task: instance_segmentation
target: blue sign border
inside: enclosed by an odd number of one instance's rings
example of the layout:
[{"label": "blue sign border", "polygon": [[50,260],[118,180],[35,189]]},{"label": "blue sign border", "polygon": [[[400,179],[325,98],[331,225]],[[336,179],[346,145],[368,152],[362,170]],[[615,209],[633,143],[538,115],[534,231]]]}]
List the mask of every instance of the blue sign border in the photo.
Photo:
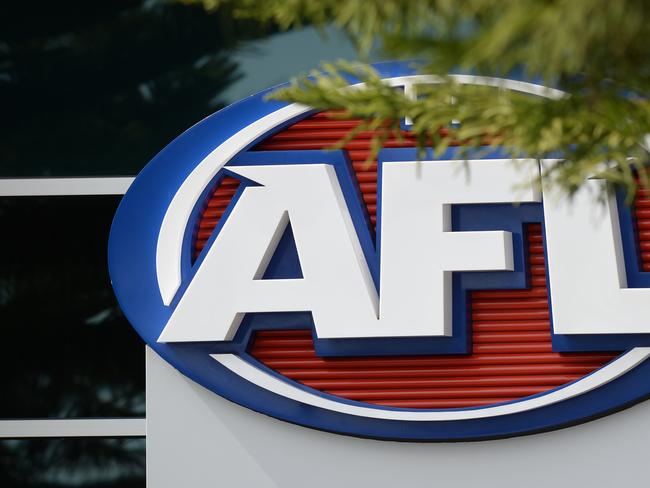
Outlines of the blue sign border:
[{"label": "blue sign border", "polygon": [[[219,352],[218,344],[167,344],[155,342],[170,315],[170,308],[163,305],[158,289],[155,270],[155,253],[158,235],[164,214],[178,188],[200,161],[227,138],[262,117],[284,107],[284,103],[264,100],[270,89],[232,105],[210,116],[189,129],[160,152],[143,170],[124,197],[115,216],[109,241],[109,271],[117,298],[126,316],[150,347],[182,373],[214,392],[245,407],[289,422],[327,431],[372,438],[428,441],[471,440],[510,436],[546,430],[580,422],[623,408],[650,396],[650,362],[646,362],[597,389],[575,398],[522,413],[482,419],[436,422],[393,421],[352,416],[296,402],[259,387],[238,376],[211,358],[210,353]],[[417,74],[408,63],[383,63],[375,67],[384,78]],[[337,401],[370,407],[366,404],[336,398]],[[292,120],[273,130],[279,130],[296,121]],[[245,352],[243,358],[253,361]],[[262,134],[260,140],[270,135]]]}]

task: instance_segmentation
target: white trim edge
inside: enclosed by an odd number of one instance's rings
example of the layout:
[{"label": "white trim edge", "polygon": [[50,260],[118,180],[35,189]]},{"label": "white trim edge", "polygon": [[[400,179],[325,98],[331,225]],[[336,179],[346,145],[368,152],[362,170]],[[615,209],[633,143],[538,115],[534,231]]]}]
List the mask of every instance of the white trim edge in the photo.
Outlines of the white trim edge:
[{"label": "white trim edge", "polygon": [[146,437],[146,418],[99,418],[97,419],[50,419],[0,420],[0,438],[35,438],[58,437]]},{"label": "white trim edge", "polygon": [[158,283],[163,303],[168,306],[172,301],[181,284],[181,271],[180,267],[183,239],[187,223],[192,213],[198,197],[202,191],[223,166],[260,135],[289,120],[311,110],[308,106],[297,104],[291,104],[268,114],[242,129],[211,151],[191,172],[178,189],[165,213],[159,233],[156,252],[156,270]]},{"label": "white trim edge", "polygon": [[557,403],[589,392],[617,378],[634,368],[650,356],[650,347],[635,348],[587,376],[565,386],[551,391],[549,393],[519,401],[491,407],[457,410],[418,411],[414,410],[390,410],[379,407],[374,408],[338,402],[297,387],[288,382],[278,378],[232,354],[214,354],[210,356],[239,376],[260,387],[282,396],[305,404],[345,414],[377,419],[409,421],[451,421],[477,419],[518,413]]},{"label": "white trim edge", "polygon": [[44,196],[123,195],[136,177],[94,177],[92,178],[0,178],[0,196]]}]

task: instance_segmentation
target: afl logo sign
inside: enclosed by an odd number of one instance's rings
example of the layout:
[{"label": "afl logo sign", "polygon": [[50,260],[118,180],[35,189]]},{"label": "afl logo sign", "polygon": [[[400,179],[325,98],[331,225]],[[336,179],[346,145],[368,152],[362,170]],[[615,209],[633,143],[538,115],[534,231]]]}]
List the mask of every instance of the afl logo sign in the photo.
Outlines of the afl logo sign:
[{"label": "afl logo sign", "polygon": [[[464,162],[453,148],[441,156],[417,161],[415,143],[406,126],[403,139],[388,140],[374,165],[365,164],[372,134],[360,133],[342,150],[326,150],[355,125],[301,105],[266,101],[263,92],[219,111],[182,134],[147,165],[122,200],[112,227],[109,248],[110,273],[118,300],[130,322],[153,349],[185,375],[231,401],[273,417],[318,429],[366,437],[408,440],[457,440],[507,436],[555,428],[609,413],[645,398],[650,390],[650,194],[642,192],[630,208],[612,192],[605,205],[594,204],[594,193],[607,194],[604,181],[593,179],[570,201],[542,193],[530,182],[554,160],[512,160],[497,152]],[[377,67],[387,84],[410,89],[436,79],[411,73],[405,65],[390,63]],[[558,92],[528,83],[457,75],[459,83],[487,84],[540,96],[558,96]]]}]

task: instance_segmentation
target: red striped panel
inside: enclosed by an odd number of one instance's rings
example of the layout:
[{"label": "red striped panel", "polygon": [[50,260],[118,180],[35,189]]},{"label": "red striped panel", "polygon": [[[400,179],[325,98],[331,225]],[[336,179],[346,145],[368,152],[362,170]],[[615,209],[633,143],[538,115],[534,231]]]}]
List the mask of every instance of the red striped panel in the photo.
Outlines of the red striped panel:
[{"label": "red striped panel", "polygon": [[[376,404],[410,408],[454,408],[485,405],[519,398],[551,389],[588,374],[615,357],[616,353],[553,353],[551,346],[545,267],[540,225],[532,223],[528,228],[528,257],[532,288],[528,290],[471,292],[471,320],[473,349],[470,355],[360,358],[321,358],[316,356],[310,330],[263,331],[256,334],[250,351],[257,359],[286,376],[314,388],[344,397]],[[360,122],[333,119],[332,114],[323,112],[295,124],[258,145],[255,149],[268,150],[324,149],[332,146]],[[376,224],[377,182],[377,163],[365,163],[370,152],[371,132],[362,132],[344,147],[351,161],[372,223]],[[197,254],[202,249],[238,186],[234,179],[217,187],[210,199],[199,223],[195,249]],[[636,224],[643,270],[650,271],[650,191],[639,191],[635,206]],[[394,137],[385,142],[385,147],[414,147],[414,138],[405,132],[403,142]]]},{"label": "red striped panel", "polygon": [[483,405],[516,399],[550,390],[590,373],[615,357],[616,353],[556,353],[552,350],[542,235],[540,224],[527,224],[528,264],[534,284],[530,290],[480,291],[470,293],[470,307],[473,345],[471,354],[454,356],[385,357],[363,358],[320,358],[316,355],[310,330],[263,331],[256,334],[250,353],[258,360],[289,378],[321,391],[346,398],[381,405],[410,408],[454,408]]},{"label": "red striped panel", "polygon": [[639,246],[641,253],[641,269],[646,272],[650,272],[650,190],[639,190],[635,203],[635,210],[636,224],[639,242]]},{"label": "red striped panel", "polygon": [[193,259],[196,259],[207,242],[237,190],[240,183],[237,179],[230,177],[223,177],[215,188],[211,196],[202,212],[196,231]]}]

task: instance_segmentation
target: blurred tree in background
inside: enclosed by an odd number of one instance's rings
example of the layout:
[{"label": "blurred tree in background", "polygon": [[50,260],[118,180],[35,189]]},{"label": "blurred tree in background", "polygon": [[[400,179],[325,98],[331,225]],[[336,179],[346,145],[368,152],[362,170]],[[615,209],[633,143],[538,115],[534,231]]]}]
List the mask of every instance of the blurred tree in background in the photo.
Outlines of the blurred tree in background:
[{"label": "blurred tree in background", "polygon": [[[291,87],[275,94],[280,99],[304,103],[320,109],[344,109],[344,117],[365,119],[367,127],[379,127],[386,123],[396,131],[400,118],[409,117],[422,146],[431,145],[441,153],[451,142],[461,140],[466,148],[487,143],[508,148],[513,155],[540,158],[562,156],[546,175],[547,181],[573,193],[589,176],[601,176],[634,192],[639,178],[647,186],[648,150],[641,144],[650,132],[650,45],[649,2],[642,0],[351,0],[198,0],[209,9],[232,7],[238,17],[274,22],[285,28],[311,24],[322,28],[333,23],[345,30],[363,56],[375,48],[396,59],[416,59],[421,73],[441,75],[436,86],[420,87],[417,99],[383,85],[368,64],[343,62],[323,65],[323,70],[298,77]],[[459,71],[479,75],[506,77],[514,74],[563,90],[567,95],[551,98],[525,95],[496,88],[460,85],[445,74]],[[367,84],[367,90],[344,90],[348,82],[340,75],[351,75]],[[438,129],[448,126],[450,120],[460,121],[442,134]]]},{"label": "blurred tree in background", "polygon": [[0,165],[2,176],[29,174],[49,174],[55,167],[58,174],[132,174],[182,131],[222,106],[219,94],[239,77],[236,63],[231,60],[231,53],[241,42],[267,35],[275,29],[271,26],[262,27],[257,21],[233,19],[229,6],[207,13],[202,6],[162,1],[123,0],[96,2],[65,0],[61,2],[45,2],[36,7],[30,2],[8,2],[0,16]]}]

